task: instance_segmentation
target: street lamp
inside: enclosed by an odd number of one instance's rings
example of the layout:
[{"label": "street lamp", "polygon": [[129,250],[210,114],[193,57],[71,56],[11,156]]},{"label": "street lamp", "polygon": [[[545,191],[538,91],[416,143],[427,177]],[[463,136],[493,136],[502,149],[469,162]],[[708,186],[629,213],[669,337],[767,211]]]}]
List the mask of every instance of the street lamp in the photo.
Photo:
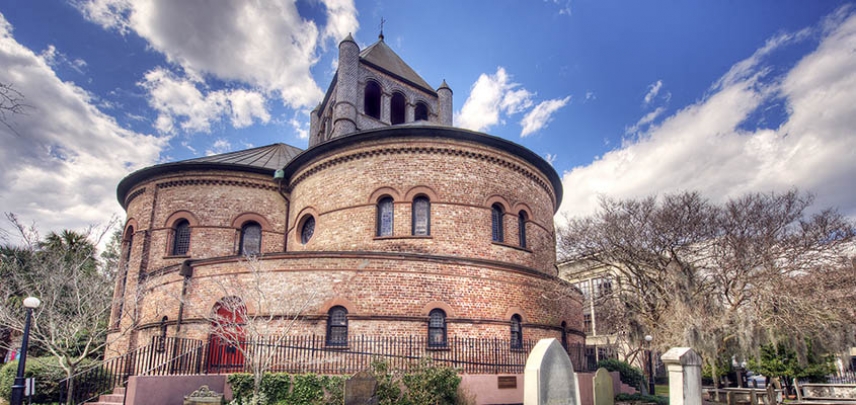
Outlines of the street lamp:
[{"label": "street lamp", "polygon": [[649,395],[655,395],[654,373],[653,362],[653,358],[651,348],[651,343],[654,337],[650,335],[646,335],[644,338],[647,344],[647,353],[648,383]]},{"label": "street lamp", "polygon": [[25,382],[24,376],[28,342],[30,325],[31,323],[32,311],[40,305],[40,300],[35,297],[29,297],[23,300],[23,304],[26,309],[26,317],[22,340],[21,348],[16,376],[12,388],[10,405],[22,405],[24,396]]}]

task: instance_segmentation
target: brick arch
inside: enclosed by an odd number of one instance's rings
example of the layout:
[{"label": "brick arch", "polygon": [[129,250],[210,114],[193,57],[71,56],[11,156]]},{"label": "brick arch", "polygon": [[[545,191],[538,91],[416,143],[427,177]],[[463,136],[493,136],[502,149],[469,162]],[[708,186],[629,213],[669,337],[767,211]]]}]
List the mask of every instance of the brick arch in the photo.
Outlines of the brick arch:
[{"label": "brick arch", "polygon": [[404,199],[406,201],[412,201],[419,195],[424,195],[428,197],[432,202],[439,200],[439,196],[437,192],[431,188],[427,186],[416,186],[409,189],[406,193]]},{"label": "brick arch", "polygon": [[524,211],[526,214],[528,221],[532,221],[533,217],[532,215],[532,211],[528,205],[524,203],[520,202],[516,204],[515,204],[512,210],[512,211],[515,215],[519,215],[519,211]]},{"label": "brick arch", "polygon": [[492,195],[485,199],[483,205],[489,208],[495,204],[499,204],[503,208],[503,212],[507,213],[511,211],[510,210],[511,204],[503,197],[499,195]]},{"label": "brick arch", "polygon": [[319,308],[319,314],[328,314],[329,310],[336,306],[340,306],[344,307],[348,311],[348,315],[352,315],[356,313],[356,306],[349,300],[345,298],[341,297],[335,297],[323,303]]},{"label": "brick arch", "polygon": [[172,228],[176,225],[174,224],[181,219],[186,219],[189,223],[191,227],[199,226],[199,222],[195,215],[189,211],[185,210],[180,210],[172,213],[168,217],[164,223],[165,227]]},{"label": "brick arch", "polygon": [[519,315],[521,318],[521,322],[524,323],[527,321],[527,317],[525,313],[521,308],[517,307],[509,307],[506,312],[505,315],[504,321],[509,323],[513,315]]},{"label": "brick arch", "polygon": [[391,187],[382,187],[375,190],[370,196],[368,200],[368,204],[376,204],[383,196],[387,195],[393,198],[394,202],[401,202],[401,196],[399,192],[395,189]]},{"label": "brick arch", "polygon": [[263,231],[270,231],[272,227],[267,219],[263,216],[259,214],[252,212],[246,212],[237,215],[231,222],[231,227],[241,230],[240,229],[246,222],[253,221],[261,225]]},{"label": "brick arch", "polygon": [[139,225],[136,219],[132,218],[129,218],[126,222],[124,228],[123,227],[122,237],[123,241],[126,240],[128,231],[129,229],[133,229],[135,233],[136,232],[139,231]]},{"label": "brick arch", "polygon": [[451,306],[444,302],[440,301],[431,301],[424,306],[421,312],[425,317],[429,316],[430,312],[435,309],[439,309],[443,310],[446,314],[447,318],[450,318],[455,316],[454,312]]}]

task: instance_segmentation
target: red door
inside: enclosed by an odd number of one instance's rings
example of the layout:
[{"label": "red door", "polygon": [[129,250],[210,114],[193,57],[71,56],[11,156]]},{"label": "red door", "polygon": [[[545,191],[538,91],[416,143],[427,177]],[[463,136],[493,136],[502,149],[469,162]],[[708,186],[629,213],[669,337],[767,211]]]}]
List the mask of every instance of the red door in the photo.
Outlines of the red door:
[{"label": "red door", "polygon": [[209,336],[208,367],[208,373],[231,373],[244,371],[244,355],[242,349],[246,347],[245,338],[243,330],[243,307],[238,307],[238,311],[234,311],[228,306],[218,304],[215,318],[212,322],[212,332]]}]

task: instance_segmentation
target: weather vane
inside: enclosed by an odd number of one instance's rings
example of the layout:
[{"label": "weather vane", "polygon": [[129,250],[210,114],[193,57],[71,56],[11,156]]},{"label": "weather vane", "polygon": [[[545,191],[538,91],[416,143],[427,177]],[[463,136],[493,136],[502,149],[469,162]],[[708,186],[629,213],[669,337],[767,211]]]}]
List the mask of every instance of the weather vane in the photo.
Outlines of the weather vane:
[{"label": "weather vane", "polygon": [[379,39],[382,40],[384,39],[383,28],[383,26],[386,21],[383,17],[381,17],[381,21],[379,26],[380,30]]}]

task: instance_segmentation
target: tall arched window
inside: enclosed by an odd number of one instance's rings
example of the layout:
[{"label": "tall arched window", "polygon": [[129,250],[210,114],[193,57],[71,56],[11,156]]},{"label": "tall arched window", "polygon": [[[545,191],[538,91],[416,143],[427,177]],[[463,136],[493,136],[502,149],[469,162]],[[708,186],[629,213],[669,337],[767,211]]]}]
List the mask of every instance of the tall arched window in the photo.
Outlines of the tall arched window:
[{"label": "tall arched window", "polygon": [[372,81],[368,81],[365,88],[364,95],[364,108],[365,114],[379,120],[381,116],[381,100],[382,90],[378,83]]},{"label": "tall arched window", "polygon": [[172,255],[179,256],[188,254],[189,249],[191,232],[189,223],[185,218],[177,222],[174,227],[174,234],[172,250]]},{"label": "tall arched window", "polygon": [[433,309],[429,314],[428,337],[428,345],[431,347],[443,347],[447,345],[446,315],[444,311],[440,309]]},{"label": "tall arched window", "polygon": [[327,333],[326,342],[327,346],[347,346],[348,338],[347,339],[348,330],[347,310],[341,306],[335,306],[328,311]]},{"label": "tall arched window", "polygon": [[511,317],[510,326],[510,344],[512,349],[520,349],[523,347],[522,328],[522,320],[521,315],[515,314]]},{"label": "tall arched window", "polygon": [[262,229],[259,223],[251,221],[244,224],[241,229],[239,255],[255,255],[260,254]]},{"label": "tall arched window", "polygon": [[406,112],[406,101],[405,96],[397,92],[393,94],[391,101],[391,124],[394,125],[401,124],[405,122]]},{"label": "tall arched window", "polygon": [[495,242],[503,242],[504,240],[503,220],[504,212],[503,207],[499,204],[495,204],[491,207],[492,215],[492,240]]},{"label": "tall arched window", "polygon": [[415,109],[415,114],[414,121],[428,121],[428,109],[426,104],[422,102],[417,102]]},{"label": "tall arched window", "polygon": [[425,196],[417,196],[412,203],[412,235],[417,236],[426,236],[430,235],[430,200]]},{"label": "tall arched window", "polygon": [[527,247],[526,232],[526,226],[527,216],[526,212],[521,210],[518,215],[518,229],[519,243],[520,247]]},{"label": "tall arched window", "polygon": [[377,205],[377,219],[376,236],[380,237],[393,235],[393,227],[394,213],[393,208],[394,202],[392,198],[387,196],[380,199]]}]

